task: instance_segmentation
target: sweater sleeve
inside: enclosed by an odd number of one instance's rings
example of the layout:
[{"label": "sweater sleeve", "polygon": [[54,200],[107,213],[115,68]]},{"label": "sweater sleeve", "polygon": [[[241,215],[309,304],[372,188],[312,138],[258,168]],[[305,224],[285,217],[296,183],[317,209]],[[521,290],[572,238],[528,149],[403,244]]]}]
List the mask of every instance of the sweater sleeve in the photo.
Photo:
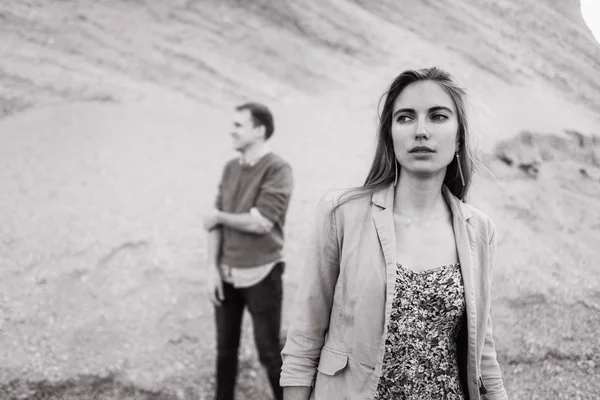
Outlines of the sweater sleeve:
[{"label": "sweater sleeve", "polygon": [[284,215],[287,209],[293,188],[293,178],[290,165],[285,163],[272,166],[267,172],[261,184],[255,204],[255,208],[266,218],[270,221],[274,223],[280,220]]},{"label": "sweater sleeve", "polygon": [[219,183],[214,205],[216,209],[222,211],[223,209],[223,194],[224,182],[228,179],[228,175],[229,163],[227,163],[224,168]]}]

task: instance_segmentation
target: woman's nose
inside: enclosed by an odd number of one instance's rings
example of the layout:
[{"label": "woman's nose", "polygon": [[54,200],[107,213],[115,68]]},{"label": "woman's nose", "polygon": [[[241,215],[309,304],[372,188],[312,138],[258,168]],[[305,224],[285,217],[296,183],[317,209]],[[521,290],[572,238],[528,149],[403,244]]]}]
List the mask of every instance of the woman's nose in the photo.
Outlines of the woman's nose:
[{"label": "woman's nose", "polygon": [[415,139],[419,140],[428,139],[429,139],[430,135],[427,129],[425,121],[423,121],[419,120],[416,127],[415,134]]}]

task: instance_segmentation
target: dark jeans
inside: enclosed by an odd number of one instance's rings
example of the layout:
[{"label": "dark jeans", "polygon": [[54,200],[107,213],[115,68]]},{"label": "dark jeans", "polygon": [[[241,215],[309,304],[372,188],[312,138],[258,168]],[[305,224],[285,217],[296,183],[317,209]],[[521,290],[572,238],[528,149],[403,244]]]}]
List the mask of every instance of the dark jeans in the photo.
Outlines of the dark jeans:
[{"label": "dark jeans", "polygon": [[279,380],[282,366],[280,340],[281,316],[283,291],[282,276],[285,266],[283,262],[277,264],[272,270],[267,277],[254,286],[246,288],[236,288],[224,282],[224,293],[225,299],[221,305],[215,307],[215,311],[217,334],[217,377],[216,382],[217,400],[233,400],[238,368],[238,352],[242,327],[243,310],[247,306],[253,321],[254,336],[261,364],[265,367],[275,399],[283,400],[283,391],[279,384]]}]

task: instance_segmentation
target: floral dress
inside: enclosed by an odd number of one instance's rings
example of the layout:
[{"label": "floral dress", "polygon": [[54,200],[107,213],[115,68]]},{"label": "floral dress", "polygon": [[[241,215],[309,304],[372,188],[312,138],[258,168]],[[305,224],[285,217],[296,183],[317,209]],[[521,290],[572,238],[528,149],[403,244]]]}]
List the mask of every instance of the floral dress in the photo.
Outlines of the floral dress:
[{"label": "floral dress", "polygon": [[464,396],[459,378],[457,359],[456,341],[465,311],[464,288],[459,264],[456,263],[421,272],[412,271],[398,264],[396,272],[395,293],[385,346],[382,374],[378,384],[375,400],[421,400],[434,399],[463,400]]}]

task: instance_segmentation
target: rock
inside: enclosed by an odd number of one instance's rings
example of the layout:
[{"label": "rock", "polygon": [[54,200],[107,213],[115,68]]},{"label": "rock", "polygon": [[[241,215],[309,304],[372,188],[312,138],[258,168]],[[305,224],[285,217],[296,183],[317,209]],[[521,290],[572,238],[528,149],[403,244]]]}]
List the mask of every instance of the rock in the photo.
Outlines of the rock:
[{"label": "rock", "polygon": [[579,172],[582,177],[589,180],[596,181],[600,182],[600,169],[591,167],[581,167],[580,169],[579,167]]},{"label": "rock", "polygon": [[572,138],[572,142],[574,142],[579,146],[576,149],[573,143],[566,143],[566,145],[563,149],[563,152],[577,158],[577,160],[596,167],[600,167],[600,137],[594,134],[586,135],[574,130],[565,130],[565,133]]},{"label": "rock", "polygon": [[579,170],[580,174],[585,177],[594,177],[590,169],[600,168],[600,136],[592,134],[590,136],[574,130],[565,130],[564,135],[536,133],[528,131],[522,131],[516,136],[501,142],[497,145],[494,153],[495,157],[507,164],[518,168],[534,178],[539,175],[542,163],[548,161],[569,161],[574,162],[582,166]]},{"label": "rock", "polygon": [[540,150],[536,142],[536,138],[534,134],[528,131],[524,131],[515,137],[501,142],[497,145],[494,153],[496,157],[505,163],[510,166],[515,166],[523,171],[533,178],[537,178],[543,161]]}]

